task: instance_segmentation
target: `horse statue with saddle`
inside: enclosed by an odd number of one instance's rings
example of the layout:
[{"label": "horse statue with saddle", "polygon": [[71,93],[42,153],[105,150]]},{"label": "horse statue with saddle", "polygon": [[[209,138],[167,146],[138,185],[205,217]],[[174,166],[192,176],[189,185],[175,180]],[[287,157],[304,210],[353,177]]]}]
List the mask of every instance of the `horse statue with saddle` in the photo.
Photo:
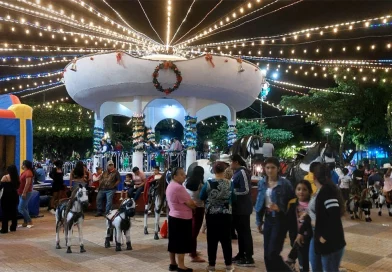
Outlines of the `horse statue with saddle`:
[{"label": "horse statue with saddle", "polygon": [[89,205],[87,189],[81,185],[73,190],[70,198],[68,199],[62,200],[56,210],[55,217],[56,215],[56,249],[61,249],[59,235],[59,233],[62,226],[64,228],[66,245],[67,249],[67,253],[72,253],[71,248],[71,241],[73,226],[77,225],[78,229],[80,249],[80,253],[87,252],[84,248],[83,239],[83,235],[82,228],[84,220],[84,211]]},{"label": "horse statue with saddle", "polygon": [[165,206],[167,209],[166,196],[165,192],[167,187],[170,182],[171,176],[171,171],[167,170],[165,173],[152,176],[147,181],[145,187],[145,191],[147,195],[145,199],[144,224],[144,234],[147,235],[149,234],[148,229],[148,213],[153,208],[155,217],[154,226],[154,239],[159,240],[158,234],[160,230],[160,216],[163,209]]},{"label": "horse statue with saddle", "polygon": [[131,223],[131,219],[135,214],[135,207],[136,207],[134,199],[126,198],[128,199],[123,200],[119,208],[120,209],[115,209],[110,211],[106,216],[106,224],[107,228],[105,242],[105,248],[109,248],[110,244],[113,240],[113,236],[115,236],[116,247],[115,251],[121,251],[122,232],[125,234],[126,240],[126,250],[132,250],[130,235]]},{"label": "horse statue with saddle", "polygon": [[290,180],[293,186],[297,183],[295,182],[302,180],[309,173],[310,165],[314,162],[318,162],[330,164],[331,163],[335,163],[336,158],[335,157],[335,153],[333,147],[329,144],[325,142],[322,142],[317,144],[313,144],[307,151],[301,150],[297,155],[296,159],[288,167],[286,171],[286,178]]}]

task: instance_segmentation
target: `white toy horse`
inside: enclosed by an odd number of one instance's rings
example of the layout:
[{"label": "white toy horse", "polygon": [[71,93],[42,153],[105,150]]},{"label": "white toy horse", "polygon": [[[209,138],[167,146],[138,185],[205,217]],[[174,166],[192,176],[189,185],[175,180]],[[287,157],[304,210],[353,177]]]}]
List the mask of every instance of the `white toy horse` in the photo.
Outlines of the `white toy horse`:
[{"label": "white toy horse", "polygon": [[126,239],[126,250],[132,250],[130,235],[131,223],[131,219],[135,214],[135,209],[136,205],[134,200],[129,198],[124,200],[121,204],[119,209],[111,210],[106,216],[106,222],[107,228],[105,242],[105,248],[110,248],[110,241],[113,241],[114,230],[115,234],[116,251],[121,251],[122,232],[124,232]]},{"label": "white toy horse", "polygon": [[160,175],[156,177],[150,186],[148,192],[148,202],[145,206],[144,217],[144,235],[150,234],[148,232],[148,212],[151,208],[154,204],[155,223],[154,221],[154,239],[159,240],[158,232],[160,231],[160,216],[162,209],[166,206],[167,208],[166,197],[165,192],[168,184],[170,181],[171,176],[170,171],[166,171],[163,175]]},{"label": "white toy horse", "polygon": [[62,225],[64,228],[66,245],[67,247],[67,253],[72,253],[71,248],[71,244],[72,230],[74,225],[77,225],[79,234],[80,253],[87,252],[84,248],[82,227],[84,219],[84,215],[83,210],[89,206],[88,197],[86,188],[79,184],[79,187],[74,190],[69,200],[63,202],[57,207],[55,217],[56,215],[56,249],[61,249],[60,245],[59,234]]}]

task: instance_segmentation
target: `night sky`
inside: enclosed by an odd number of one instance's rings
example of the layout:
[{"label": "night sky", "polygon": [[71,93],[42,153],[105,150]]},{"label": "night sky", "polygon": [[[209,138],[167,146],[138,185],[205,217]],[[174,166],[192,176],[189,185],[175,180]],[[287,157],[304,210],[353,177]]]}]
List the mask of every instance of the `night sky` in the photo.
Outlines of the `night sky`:
[{"label": "night sky", "polygon": [[[171,39],[187,13],[190,6],[194,2],[191,11],[175,37],[172,45],[176,45],[177,40],[202,20],[213,7],[217,6],[201,24],[187,35],[180,42],[199,34],[228,17],[232,20],[234,11],[237,19],[241,17],[239,10],[243,7],[244,15],[264,6],[268,6],[228,26],[236,28],[192,42],[192,46],[200,45],[200,50],[228,53],[248,55],[278,58],[291,58],[313,60],[370,60],[391,59],[391,48],[386,47],[391,40],[391,17],[381,26],[356,25],[354,30],[348,31],[346,26],[339,26],[336,33],[332,32],[332,28],[324,30],[325,35],[313,34],[308,38],[304,37],[304,33],[300,34],[298,40],[290,39],[286,42],[278,41],[261,44],[262,38],[256,39],[253,47],[249,42],[243,47],[239,41],[235,49],[231,44],[229,49],[206,46],[204,44],[247,38],[262,37],[287,33],[313,27],[349,22],[384,16],[392,12],[392,1],[362,0],[343,0],[283,1],[261,0],[244,1],[232,0],[172,0],[171,31]],[[106,46],[100,41],[96,46],[92,40],[87,45],[83,42],[86,38],[79,37],[79,42],[74,42],[75,37],[67,36],[61,33],[53,33],[29,27],[25,24],[38,22],[40,26],[50,25],[54,29],[60,28],[64,31],[78,31],[87,34],[95,32],[76,28],[66,23],[62,23],[22,13],[20,9],[4,5],[0,7],[2,20],[0,22],[0,48],[14,48],[18,51],[0,51],[2,59],[9,57],[48,57],[55,56],[58,61],[60,55],[71,60],[74,56],[87,54],[83,52],[57,52],[56,47],[93,48],[113,48],[112,44]],[[166,41],[167,0],[105,0],[111,7],[119,12],[126,22],[136,30],[142,32],[157,42]],[[100,12],[100,18],[80,5],[80,0],[65,1],[30,0],[26,1],[7,1],[17,6],[44,12],[29,4],[39,2],[42,7],[50,7],[56,11],[63,10],[66,16],[73,16],[80,21],[83,17],[85,25],[93,22],[95,26],[101,25],[120,32],[117,28],[102,20],[106,16],[125,26],[116,13],[101,0],[84,2]],[[289,73],[285,73],[290,64],[279,62],[253,61],[263,69],[269,67],[268,76],[276,72],[278,80],[295,84],[321,88],[334,86],[333,76],[323,77],[322,67],[316,66],[312,71],[310,65],[293,64]],[[35,61],[7,59],[5,63],[0,60],[0,77],[4,77],[26,74],[47,73],[63,69],[69,61],[26,68],[10,67],[17,65],[40,63]],[[38,82],[46,86],[57,81],[62,76],[58,75],[36,79],[20,79],[0,82],[0,93],[8,93],[24,90]],[[36,94],[45,87],[16,94],[26,103],[39,103],[56,100],[67,96],[66,89],[62,87]],[[279,118],[268,122],[274,127],[298,127],[304,124],[294,118]],[[283,95],[295,95],[273,86],[267,100],[278,104]],[[239,113],[239,117],[250,118],[259,118],[260,103],[256,101],[251,109]],[[283,114],[272,107],[263,106],[263,115],[269,117]],[[49,46],[50,51],[39,52],[30,50],[32,45]],[[159,35],[155,34],[140,5],[142,5],[152,25]],[[24,21],[20,24],[4,20],[8,15],[13,20]],[[308,90],[280,85],[295,91],[307,92]],[[376,20],[370,24],[380,24],[383,20]],[[249,23],[241,24],[250,19],[256,19]],[[391,63],[386,63],[382,67],[387,67]],[[119,44],[115,49],[122,49]],[[46,58],[41,63],[51,60]],[[310,71],[305,76],[304,71]],[[295,75],[294,70],[300,72]],[[311,76],[317,72],[317,76]]]}]

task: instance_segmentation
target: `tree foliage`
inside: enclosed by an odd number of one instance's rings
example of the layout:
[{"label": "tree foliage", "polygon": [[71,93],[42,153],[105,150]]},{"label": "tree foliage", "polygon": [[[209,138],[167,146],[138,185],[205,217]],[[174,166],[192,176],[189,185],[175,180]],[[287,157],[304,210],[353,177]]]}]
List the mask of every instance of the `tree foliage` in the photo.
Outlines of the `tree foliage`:
[{"label": "tree foliage", "polygon": [[69,159],[77,151],[83,158],[86,152],[92,148],[93,128],[94,122],[93,113],[76,104],[59,103],[42,107],[34,107],[33,114],[33,128],[34,154],[37,159],[46,158],[57,159]]},{"label": "tree foliage", "polygon": [[[359,146],[376,144],[380,145],[388,143],[388,131],[384,121],[386,117],[388,103],[392,97],[390,90],[391,85],[380,81],[378,83],[370,82],[368,83],[358,79],[354,80],[354,75],[348,72],[342,72],[337,75],[336,80],[337,86],[328,90],[331,92],[325,92],[314,90],[310,91],[309,96],[284,96],[280,104],[286,108],[286,111],[290,112],[294,109],[300,110],[303,113],[313,113],[306,117],[308,121],[317,122],[321,128],[329,127],[340,136],[340,148],[343,153],[345,143],[352,142]],[[370,80],[375,75],[362,75]],[[381,79],[383,75],[378,75]],[[354,95],[347,95],[351,93]]]},{"label": "tree foliage", "polygon": [[[237,122],[237,126],[238,134],[237,132],[238,139],[245,136],[254,135],[263,135],[264,139],[268,137],[274,144],[281,145],[286,143],[291,140],[293,136],[292,132],[286,130],[280,129],[269,129],[265,123],[261,124],[256,121],[243,121]],[[227,131],[228,127],[227,124],[222,124],[212,135],[212,140],[215,146],[218,146],[220,150],[227,150]]]}]

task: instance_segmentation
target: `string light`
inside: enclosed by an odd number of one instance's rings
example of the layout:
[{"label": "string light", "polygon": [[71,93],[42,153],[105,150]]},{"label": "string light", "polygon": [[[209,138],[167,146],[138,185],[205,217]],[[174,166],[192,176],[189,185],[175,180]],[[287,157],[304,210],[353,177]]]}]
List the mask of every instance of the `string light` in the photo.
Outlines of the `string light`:
[{"label": "string light", "polygon": [[166,51],[168,51],[170,43],[170,32],[171,16],[171,8],[172,10],[171,4],[171,0],[167,0],[167,33],[166,42],[167,40],[166,45]]},{"label": "string light", "polygon": [[297,94],[305,96],[307,96],[309,95],[301,92],[300,92],[290,89],[285,88],[277,85],[271,84],[270,85],[270,86],[280,89],[291,92]]},{"label": "string light", "polygon": [[[326,29],[333,28],[337,25],[345,26],[349,26],[349,28],[353,29],[352,26],[360,24],[366,21],[371,22],[377,21],[383,18],[391,18],[390,14],[385,16],[368,19],[361,20],[354,22],[343,22],[332,25],[321,26],[313,27],[292,32],[276,35],[249,38],[243,39],[226,41],[215,43],[211,43],[199,45],[200,46],[211,46],[231,44],[239,42],[247,42],[259,40],[270,41],[273,39],[276,40],[280,38],[281,39],[285,38],[285,40],[291,37],[293,40],[297,40],[301,36],[307,36],[307,34],[311,35],[312,32],[320,31],[320,29]],[[370,25],[373,29],[377,26],[385,26],[385,24],[381,25]],[[326,34],[325,32],[321,30],[320,35]],[[190,39],[187,43],[195,40]],[[389,26],[392,24],[386,24]],[[342,32],[345,29],[341,29]],[[181,43],[182,46],[185,43]]]},{"label": "string light", "polygon": [[[244,8],[242,7],[239,8],[239,13],[240,11],[241,16],[238,16],[238,18],[230,22],[228,21],[230,20],[226,15],[220,19],[216,21],[211,25],[207,26],[206,29],[209,29],[213,25],[218,24],[218,21],[220,21],[219,25],[221,26],[217,28],[216,27],[214,31],[221,28],[221,27],[230,25],[244,18],[253,14],[270,6],[278,2],[280,0],[276,0],[262,7],[248,13],[244,14]],[[203,30],[191,38],[179,44],[177,43],[191,31],[189,31],[184,35],[180,38],[175,43],[177,47],[181,47],[183,45],[187,44],[203,37],[201,34],[205,31]],[[222,1],[222,0],[207,14],[208,16]],[[191,29],[192,30],[198,26],[207,17],[205,17],[201,22]],[[226,23],[224,23],[224,20],[226,20]],[[214,36],[214,33],[210,34]],[[256,2],[259,3],[260,1]]]},{"label": "string light", "polygon": [[325,89],[310,87],[301,85],[293,84],[289,82],[278,81],[271,79],[267,79],[270,81],[274,83],[291,86],[294,87],[307,89],[312,90],[325,92],[332,93],[337,93],[347,95],[356,95],[353,93],[342,92],[326,89]]},{"label": "string light", "polygon": [[26,79],[31,79],[35,78],[48,77],[60,74],[64,71],[62,70],[57,70],[55,71],[43,73],[31,74],[23,74],[15,76],[10,76],[0,77],[0,82],[11,81],[9,80]]},{"label": "string light", "polygon": [[[48,88],[35,92],[21,96],[21,98],[29,97],[30,96],[45,92],[65,86],[64,84],[61,84]],[[63,99],[60,100],[63,101]],[[67,97],[66,99],[68,99]]]}]

